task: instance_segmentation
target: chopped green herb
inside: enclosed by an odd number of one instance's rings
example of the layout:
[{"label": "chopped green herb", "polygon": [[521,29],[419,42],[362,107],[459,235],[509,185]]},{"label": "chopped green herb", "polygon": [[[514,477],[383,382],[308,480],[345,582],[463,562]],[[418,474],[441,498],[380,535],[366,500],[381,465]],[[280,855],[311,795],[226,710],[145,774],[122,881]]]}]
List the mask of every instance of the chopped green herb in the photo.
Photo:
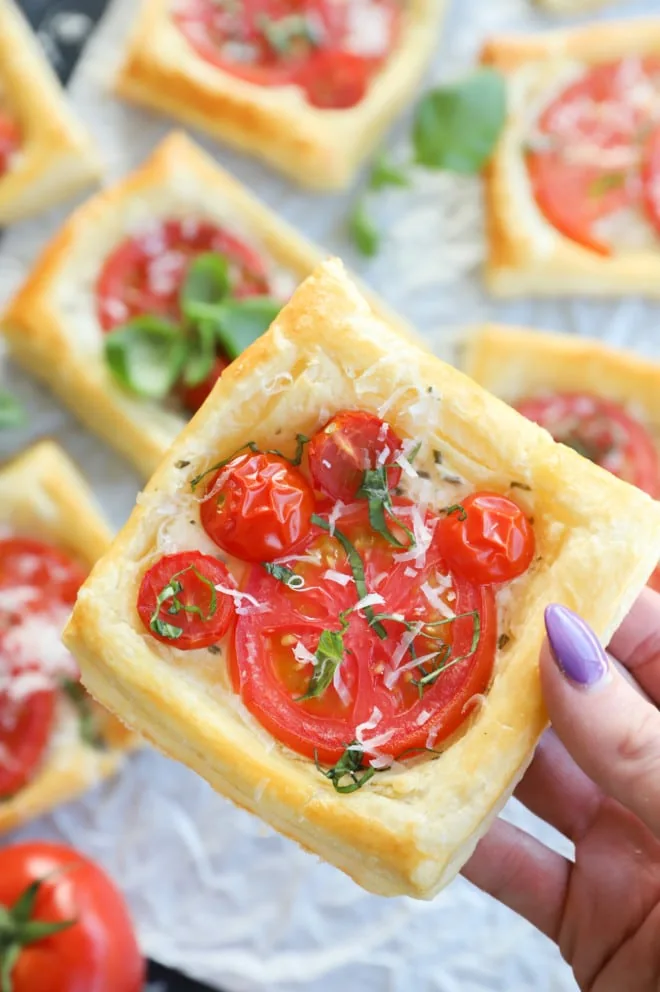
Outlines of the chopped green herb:
[{"label": "chopped green herb", "polygon": [[511,639],[510,635],[503,633],[498,639],[497,646],[500,651],[509,643]]},{"label": "chopped green herb", "polygon": [[527,492],[531,491],[531,487],[527,484],[515,481],[510,482],[510,489],[519,489]]},{"label": "chopped green herb", "polygon": [[622,171],[616,171],[612,172],[605,172],[593,179],[588,188],[588,194],[590,198],[597,199],[607,194],[608,192],[620,189],[626,184],[627,178],[626,172]]},{"label": "chopped green herb", "polygon": [[[191,489],[194,491],[200,481],[210,474],[220,470],[230,463],[235,458],[242,453],[248,450],[254,453],[263,452],[254,441],[249,441],[236,450],[232,455],[215,464],[191,480]],[[309,443],[310,439],[304,435],[300,433],[296,435],[296,449],[293,457],[286,456],[283,452],[277,449],[266,449],[263,453],[276,455],[283,458],[295,467],[300,466],[302,459],[305,445]]]},{"label": "chopped green herb", "polygon": [[[365,768],[363,764],[364,752],[363,746],[356,740],[347,745],[345,752],[335,765],[326,770],[322,769],[315,752],[315,763],[318,771],[325,777],[331,781],[336,791],[342,794],[349,794],[357,791],[377,773],[375,768]],[[348,784],[341,784],[346,777],[350,780]]]},{"label": "chopped green herb", "polygon": [[382,152],[375,160],[372,166],[368,184],[370,189],[377,191],[383,188],[392,186],[401,188],[410,186],[410,180],[404,168],[393,163],[386,152]]},{"label": "chopped green herb", "polygon": [[415,543],[414,535],[394,514],[387,477],[388,466],[382,466],[375,469],[367,469],[364,474],[362,484],[356,495],[358,499],[365,499],[368,503],[368,514],[371,527],[391,544],[396,547],[401,548],[406,547],[390,530],[387,524],[387,516],[405,533],[409,540],[409,547],[413,547]]},{"label": "chopped green herb", "polygon": [[216,644],[211,644],[207,649],[210,654],[215,655],[222,655],[222,648]]},{"label": "chopped green herb", "polygon": [[[450,660],[451,647],[447,644],[439,654],[439,662],[436,668],[423,675],[421,679],[411,681],[418,688],[421,695],[425,689],[436,682],[440,676],[450,668],[472,656],[478,647],[481,633],[481,621],[479,613],[476,609],[468,614],[461,614],[449,619],[451,621],[469,616],[473,618],[473,635],[471,645],[467,653]],[[428,624],[427,626],[439,625],[444,621],[437,621],[433,624]]]},{"label": "chopped green herb", "polygon": [[485,67],[478,70],[467,78],[454,84],[434,89],[424,95],[416,110],[413,131],[413,140],[416,162],[422,166],[465,174],[477,174],[490,158],[506,119],[506,87],[503,75],[492,68]]},{"label": "chopped green herb", "polygon": [[105,749],[106,743],[100,728],[98,719],[91,699],[80,682],[68,679],[63,679],[60,684],[63,691],[75,707],[78,716],[80,737],[84,743],[96,749]]},{"label": "chopped green herb", "polygon": [[280,55],[289,55],[302,43],[312,46],[316,45],[321,41],[319,32],[315,25],[308,17],[298,14],[292,14],[278,19],[262,16],[258,18],[258,26],[263,36],[273,51]]},{"label": "chopped green herb", "polygon": [[296,701],[301,701],[321,696],[332,682],[335,672],[344,659],[344,652],[343,633],[346,628],[346,622],[341,632],[323,630],[315,653],[316,661],[308,689],[303,696],[299,697]]},{"label": "chopped green herb", "polygon": [[[348,538],[335,527],[332,536],[339,541],[345,551],[354,579],[359,600],[364,599],[368,594],[363,562],[359,554]],[[365,606],[364,614],[380,639],[386,639],[387,635],[385,628],[374,617],[373,606]],[[331,529],[329,523],[314,513],[311,518],[312,523],[329,533]]]},{"label": "chopped green herb", "polygon": [[448,507],[444,508],[440,511],[444,513],[448,516],[457,513],[459,521],[464,522],[467,518],[467,513],[464,508],[461,504],[455,504]]},{"label": "chopped green herb", "polygon": [[[170,601],[167,611],[168,615],[176,616],[181,612],[198,616],[203,622],[207,622],[215,615],[217,608],[217,595],[214,583],[200,572],[194,565],[190,565],[171,576],[169,582],[157,596],[155,608],[150,620],[150,627],[157,634],[168,639],[175,640],[183,634],[183,628],[172,625],[163,621],[159,616],[161,608]],[[210,603],[206,614],[199,606],[184,603],[178,597],[184,590],[179,578],[190,571],[210,589]]]},{"label": "chopped green herb", "polygon": [[175,468],[179,469],[183,469],[187,467],[191,464],[191,462],[186,460],[178,460],[175,464]]},{"label": "chopped green herb", "polygon": [[442,465],[443,461],[442,453],[437,449],[433,449],[433,460],[436,465]]},{"label": "chopped green herb", "polygon": [[381,237],[375,224],[369,215],[364,200],[360,200],[350,215],[348,222],[348,234],[360,253],[367,257],[374,257],[378,252],[380,245]]},{"label": "chopped green herb", "polygon": [[303,588],[305,584],[303,577],[287,566],[268,562],[261,563],[267,572],[277,580],[295,591]]}]

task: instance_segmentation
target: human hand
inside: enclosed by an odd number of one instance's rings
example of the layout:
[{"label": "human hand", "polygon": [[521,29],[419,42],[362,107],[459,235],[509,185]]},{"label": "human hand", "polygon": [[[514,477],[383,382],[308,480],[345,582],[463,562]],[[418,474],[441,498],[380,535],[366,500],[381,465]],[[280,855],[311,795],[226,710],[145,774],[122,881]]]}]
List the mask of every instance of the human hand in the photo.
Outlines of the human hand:
[{"label": "human hand", "polygon": [[469,880],[529,920],[558,944],[581,989],[591,992],[658,992],[660,988],[660,703],[660,594],[645,590],[614,637],[608,650],[631,674],[651,701],[647,701],[606,655],[591,629],[571,611],[552,605],[546,612],[547,641],[541,653],[541,682],[553,728],[546,733],[530,767],[515,793],[517,799],[575,843],[575,859],[571,862],[511,824],[498,819],[462,872]]}]

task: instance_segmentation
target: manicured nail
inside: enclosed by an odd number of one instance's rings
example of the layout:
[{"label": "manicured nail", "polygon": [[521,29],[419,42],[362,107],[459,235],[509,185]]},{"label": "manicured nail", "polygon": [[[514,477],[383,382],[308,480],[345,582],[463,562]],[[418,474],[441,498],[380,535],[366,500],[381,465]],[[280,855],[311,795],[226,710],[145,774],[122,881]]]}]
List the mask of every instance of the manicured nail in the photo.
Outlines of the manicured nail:
[{"label": "manicured nail", "polygon": [[570,682],[582,687],[592,687],[607,679],[610,674],[610,666],[605,652],[594,632],[577,614],[562,605],[552,604],[545,609],[545,625],[552,655],[559,669]]}]

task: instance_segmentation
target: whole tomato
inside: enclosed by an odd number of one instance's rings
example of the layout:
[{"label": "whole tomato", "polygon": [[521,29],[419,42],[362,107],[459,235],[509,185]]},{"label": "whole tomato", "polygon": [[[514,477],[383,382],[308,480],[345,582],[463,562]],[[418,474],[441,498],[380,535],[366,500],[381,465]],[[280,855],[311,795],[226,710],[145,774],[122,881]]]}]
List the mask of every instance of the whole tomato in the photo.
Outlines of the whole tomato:
[{"label": "whole tomato", "polygon": [[2,992],[141,992],[144,983],[145,966],[123,898],[106,874],[92,862],[74,850],[62,845],[38,842],[10,846],[0,851],[0,971]]}]

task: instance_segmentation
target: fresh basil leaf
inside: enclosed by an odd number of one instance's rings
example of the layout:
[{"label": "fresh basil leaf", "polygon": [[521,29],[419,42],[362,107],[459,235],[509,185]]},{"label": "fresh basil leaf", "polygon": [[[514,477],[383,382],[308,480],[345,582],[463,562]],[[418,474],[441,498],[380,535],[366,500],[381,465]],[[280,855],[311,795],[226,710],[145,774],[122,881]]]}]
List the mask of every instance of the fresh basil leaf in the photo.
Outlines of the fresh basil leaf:
[{"label": "fresh basil leaf", "polygon": [[276,19],[263,15],[258,19],[258,26],[271,49],[279,55],[286,56],[299,46],[301,42],[313,46],[318,44],[322,38],[315,21],[303,14],[292,14]]},{"label": "fresh basil leaf", "polygon": [[360,253],[368,257],[374,257],[379,250],[381,238],[378,230],[368,213],[364,200],[360,200],[349,217],[348,224],[348,234]]},{"label": "fresh basil leaf", "polygon": [[[347,746],[344,753],[335,765],[326,770],[322,769],[315,752],[315,763],[318,771],[331,782],[336,791],[341,794],[349,794],[357,791],[376,774],[376,769],[371,767],[367,768],[363,767],[364,751],[363,747],[356,739]],[[350,782],[342,786],[341,781],[348,776]]]},{"label": "fresh basil leaf", "polygon": [[194,303],[216,304],[227,296],[230,290],[229,264],[226,257],[213,251],[199,255],[191,262],[181,289],[179,299],[181,312],[187,317],[189,308]]},{"label": "fresh basil leaf", "polygon": [[182,374],[183,381],[186,386],[195,386],[205,381],[212,371],[216,357],[215,334],[213,325],[208,321],[203,321],[196,324],[189,334],[189,351]]},{"label": "fresh basil leaf", "polygon": [[256,296],[242,299],[228,299],[216,305],[193,303],[188,308],[190,320],[206,321],[213,327],[217,340],[229,359],[235,359],[267,330],[282,308],[281,301],[265,296]]},{"label": "fresh basil leaf", "polygon": [[344,645],[342,632],[323,630],[315,654],[317,661],[307,690],[303,696],[299,697],[296,701],[301,701],[321,696],[332,683],[335,672],[344,659]]},{"label": "fresh basil leaf", "polygon": [[388,516],[403,530],[409,540],[409,547],[413,547],[415,543],[414,535],[394,514],[387,477],[387,466],[382,466],[375,469],[369,469],[365,470],[361,486],[357,493],[357,498],[368,500],[368,512],[370,524],[373,530],[380,534],[386,541],[396,547],[401,548],[406,546],[390,532],[387,522]]},{"label": "fresh basil leaf", "polygon": [[466,79],[451,85],[430,90],[421,100],[416,110],[413,128],[413,141],[416,163],[432,169],[442,169],[468,175],[478,173],[490,157],[506,120],[506,88],[503,76],[496,70],[484,66]]},{"label": "fresh basil leaf", "polygon": [[267,562],[263,562],[262,564],[267,573],[291,589],[296,590],[302,589],[305,585],[304,578],[292,569],[283,565]]},{"label": "fresh basil leaf", "polygon": [[0,392],[0,428],[5,428],[19,426],[25,421],[25,413],[23,408],[19,401],[9,394],[4,392]]},{"label": "fresh basil leaf", "polygon": [[387,154],[382,152],[375,160],[372,166],[368,185],[371,190],[377,191],[386,187],[396,187],[402,188],[410,186],[410,180],[404,168],[393,163]]},{"label": "fresh basil leaf", "polygon": [[183,628],[178,627],[167,623],[158,618],[153,619],[153,617],[150,622],[150,627],[154,632],[167,639],[176,640],[183,634]]},{"label": "fresh basil leaf", "polygon": [[105,339],[105,354],[109,369],[117,382],[124,388],[142,397],[161,400],[167,396],[179,377],[188,353],[188,343],[179,327],[153,315],[142,315],[110,332]]}]

